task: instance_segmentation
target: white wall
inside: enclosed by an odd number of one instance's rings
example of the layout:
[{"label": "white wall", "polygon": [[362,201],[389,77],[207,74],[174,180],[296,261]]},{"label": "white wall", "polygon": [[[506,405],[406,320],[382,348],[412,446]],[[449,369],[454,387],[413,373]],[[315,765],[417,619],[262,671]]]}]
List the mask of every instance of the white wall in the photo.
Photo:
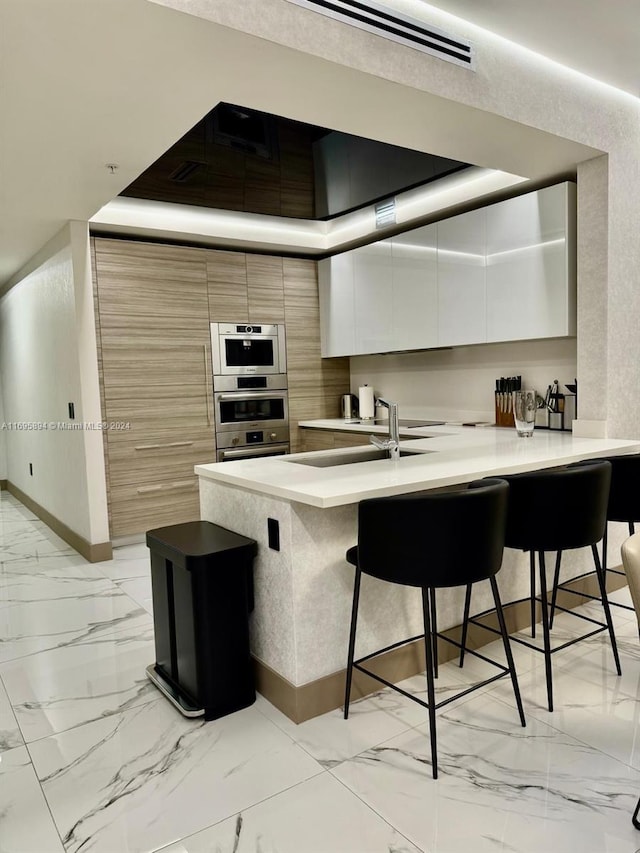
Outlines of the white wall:
[{"label": "white wall", "polygon": [[[6,445],[5,430],[0,428],[0,479],[7,479]],[[4,422],[4,407],[3,402],[1,376],[0,378],[0,427]]]},{"label": "white wall", "polygon": [[495,378],[521,375],[525,386],[535,388],[543,394],[554,379],[559,379],[561,384],[574,381],[576,373],[576,339],[555,339],[548,340],[490,344],[420,352],[351,357],[351,391],[357,395],[359,386],[366,384],[372,385],[376,396],[384,396],[399,403],[400,417],[420,417],[461,421],[480,420],[494,421]]},{"label": "white wall", "polygon": [[[91,280],[87,281],[80,262],[88,250],[88,232],[86,226],[68,225],[16,277],[11,288],[0,301],[0,371],[4,402],[4,421],[23,425],[5,432],[7,455],[7,479],[76,533],[92,543],[109,540],[105,495],[101,506],[90,509],[88,471],[94,476],[96,467],[102,466],[102,433],[78,429],[59,429],[58,423],[81,424],[101,418],[91,400],[88,408],[83,406],[83,382],[88,385],[86,366],[80,363],[81,357],[95,364],[95,380],[97,388],[97,360],[94,330],[92,352],[87,339],[87,285],[91,295]],[[68,402],[75,402],[76,422],[68,419]],[[102,472],[102,492],[106,488]]]}]

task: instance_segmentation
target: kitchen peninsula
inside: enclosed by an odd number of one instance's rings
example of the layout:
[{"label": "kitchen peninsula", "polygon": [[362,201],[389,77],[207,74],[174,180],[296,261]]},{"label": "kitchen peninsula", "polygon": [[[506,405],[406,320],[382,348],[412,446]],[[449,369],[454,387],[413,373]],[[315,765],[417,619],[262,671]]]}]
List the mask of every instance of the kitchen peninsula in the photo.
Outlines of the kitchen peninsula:
[{"label": "kitchen peninsula", "polygon": [[[357,504],[362,499],[430,489],[457,487],[481,477],[553,467],[582,459],[640,451],[640,441],[577,438],[568,433],[537,431],[531,439],[519,439],[513,430],[446,425],[401,431],[402,458],[355,461],[370,456],[370,447],[355,448],[196,466],[200,487],[201,517],[258,540],[259,548],[255,564],[256,607],[252,620],[252,651],[258,663],[258,688],[296,722],[339,705],[346,657],[354,569],[345,560],[345,552],[357,540]],[[411,588],[392,587],[370,577],[363,578],[357,655],[422,632],[420,598]],[[505,603],[528,595],[528,556],[507,550],[498,580]],[[439,593],[439,628],[445,629],[461,623],[463,590],[444,590]],[[562,577],[571,577],[588,568],[589,550],[567,553]],[[609,565],[616,565],[624,530],[611,525]],[[490,592],[479,586],[474,596],[474,611],[490,607]],[[279,540],[269,539],[267,518],[278,522]]]}]

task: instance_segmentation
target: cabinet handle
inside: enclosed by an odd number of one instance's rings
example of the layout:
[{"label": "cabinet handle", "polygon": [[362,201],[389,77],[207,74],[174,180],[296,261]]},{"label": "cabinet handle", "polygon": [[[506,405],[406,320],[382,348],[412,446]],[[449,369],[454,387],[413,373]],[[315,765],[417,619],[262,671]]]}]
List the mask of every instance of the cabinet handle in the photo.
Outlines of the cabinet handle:
[{"label": "cabinet handle", "polygon": [[176,441],[178,442],[163,443],[135,446],[136,451],[150,450],[154,449],[169,448],[189,446],[193,445],[194,441]]},{"label": "cabinet handle", "polygon": [[191,481],[179,481],[173,483],[139,487],[137,490],[138,494],[145,494],[165,491],[169,491],[182,488],[194,487],[196,485]]},{"label": "cabinet handle", "polygon": [[207,421],[207,425],[211,427],[210,401],[209,403],[210,391],[207,375],[208,360],[207,357],[207,347],[203,343],[204,376],[205,388],[206,411]]}]

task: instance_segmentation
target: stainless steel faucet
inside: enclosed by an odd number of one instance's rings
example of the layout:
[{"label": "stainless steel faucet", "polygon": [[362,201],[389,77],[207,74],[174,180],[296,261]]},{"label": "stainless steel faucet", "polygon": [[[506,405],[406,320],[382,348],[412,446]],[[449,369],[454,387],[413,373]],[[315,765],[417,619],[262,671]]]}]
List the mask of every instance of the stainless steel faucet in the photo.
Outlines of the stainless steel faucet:
[{"label": "stainless steel faucet", "polygon": [[396,460],[400,458],[399,439],[398,404],[379,397],[377,403],[389,409],[389,439],[381,439],[374,435],[370,435],[370,442],[380,449],[387,450],[391,459]]}]

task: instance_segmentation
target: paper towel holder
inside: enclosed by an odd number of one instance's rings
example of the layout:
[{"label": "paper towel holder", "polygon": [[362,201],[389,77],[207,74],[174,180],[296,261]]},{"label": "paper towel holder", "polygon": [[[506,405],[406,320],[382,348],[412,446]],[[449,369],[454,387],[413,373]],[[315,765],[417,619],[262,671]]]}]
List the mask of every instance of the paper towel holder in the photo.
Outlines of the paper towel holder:
[{"label": "paper towel holder", "polygon": [[375,418],[375,399],[373,387],[365,383],[364,385],[359,387],[359,408],[360,420],[363,422],[373,422]]}]

